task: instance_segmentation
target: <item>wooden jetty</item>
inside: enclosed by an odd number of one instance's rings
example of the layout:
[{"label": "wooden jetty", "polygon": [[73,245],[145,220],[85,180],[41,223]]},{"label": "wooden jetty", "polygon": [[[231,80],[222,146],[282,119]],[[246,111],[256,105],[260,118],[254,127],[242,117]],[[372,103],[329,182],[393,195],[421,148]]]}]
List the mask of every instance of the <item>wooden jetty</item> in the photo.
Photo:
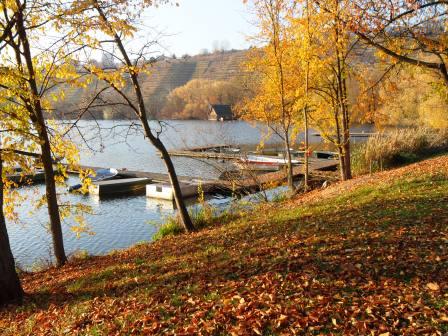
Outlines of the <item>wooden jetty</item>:
[{"label": "wooden jetty", "polygon": [[[231,160],[231,161],[244,159],[244,154],[236,153],[229,153],[224,151],[229,148],[233,148],[228,145],[221,145],[204,146],[200,147],[194,147],[187,149],[173,150],[168,152],[172,156],[176,156],[194,158],[212,159]],[[328,154],[327,157],[323,158],[317,157],[309,157],[309,170],[312,171],[317,170],[334,169],[338,165],[338,161],[330,158]],[[303,164],[304,162],[304,158],[299,156],[299,162]],[[325,153],[329,153],[334,154],[331,152],[327,152],[321,151],[319,152]]]},{"label": "wooden jetty", "polygon": [[181,149],[181,151],[182,151],[201,152],[213,150],[216,151],[220,151],[227,148],[231,148],[233,146],[229,145],[223,144],[218,144],[216,145],[208,145],[202,146],[190,147],[185,149]]},{"label": "wooden jetty", "polygon": [[184,149],[174,150],[169,151],[170,156],[186,157],[195,158],[215,159],[222,160],[235,160],[241,158],[241,154],[237,153],[233,153],[230,149],[233,147],[228,145],[219,144],[219,145],[204,146],[198,147],[193,147]]},{"label": "wooden jetty", "polygon": [[[244,194],[256,191],[264,186],[281,184],[288,178],[284,169],[280,169],[279,171],[248,175],[231,178],[227,180],[201,180],[196,177],[178,176],[179,181],[187,197],[193,194],[197,195],[197,187],[200,183],[204,193],[220,193],[227,194],[231,193]],[[102,182],[97,192],[96,189],[93,193],[102,195],[101,189],[106,190],[102,193],[108,193],[116,187],[122,187],[126,189],[126,183],[123,184],[123,179],[145,179],[141,182],[144,189],[148,185],[151,192],[155,193],[156,188],[163,189],[157,193],[169,195],[165,197],[171,199],[172,191],[170,193],[170,180],[168,174],[139,171],[132,171],[125,169],[118,169],[118,173],[122,179]],[[187,149],[175,150],[168,152],[172,156],[183,156],[193,158],[222,159],[225,160],[239,160],[243,157],[241,153],[236,153],[237,149],[227,145],[219,145],[196,147]],[[309,171],[312,172],[336,170],[339,163],[339,161],[332,159],[323,159],[311,157],[309,160]],[[303,175],[303,159],[299,158],[299,165],[293,167],[293,176],[297,178]],[[81,169],[99,170],[104,168],[100,167],[82,166]]]},{"label": "wooden jetty", "polygon": [[[288,178],[284,170],[247,177],[235,178],[231,180],[212,180],[208,179],[202,180],[197,177],[178,176],[179,182],[183,185],[197,185],[201,182],[201,187],[204,193],[239,194],[245,194],[259,190],[261,186],[272,185],[280,185]],[[129,178],[145,178],[151,180],[145,184],[169,184],[169,174],[139,171],[131,171],[124,169],[118,171],[118,173]],[[337,169],[339,161],[331,159],[325,159],[309,158],[309,173],[327,171],[333,171]],[[293,173],[295,178],[303,177],[303,164],[293,167]],[[90,169],[92,170],[105,169],[100,167],[82,166],[81,169]],[[70,173],[76,173],[74,170]]]},{"label": "wooden jetty", "polygon": [[44,172],[40,170],[36,170],[35,172],[31,173],[25,173],[25,174],[20,171],[18,171],[13,174],[8,175],[6,176],[7,180],[8,180],[14,183],[19,186],[24,185],[43,182],[45,181],[45,174]]},{"label": "wooden jetty", "polygon": [[[246,194],[255,192],[267,186],[273,187],[283,184],[287,179],[287,172],[283,169],[278,171],[257,175],[257,174],[241,179],[236,178],[225,181],[220,180],[213,190],[225,192],[231,191],[232,193],[241,194]],[[331,172],[336,170],[339,164],[339,161],[330,159],[321,159],[309,158],[309,168],[310,174],[322,175],[325,172]],[[304,172],[304,168],[303,165],[293,166],[293,175],[294,179],[302,177]]]},{"label": "wooden jetty", "polygon": [[[233,147],[226,145],[215,145],[213,146],[194,147],[187,149],[182,149],[169,151],[170,156],[184,157],[195,158],[210,159],[227,160],[239,160],[245,157],[243,153],[232,153],[230,149]],[[328,151],[313,151],[313,157],[320,159],[329,159],[333,156],[335,156],[338,154]],[[270,151],[266,150],[259,153],[261,155],[268,155],[277,157],[279,156],[274,154],[279,152],[277,151]],[[303,157],[305,151],[293,151],[293,157]]]},{"label": "wooden jetty", "polygon": [[[121,178],[113,180],[98,182],[90,188],[93,188],[97,185],[101,185],[100,190],[92,189],[88,191],[101,196],[107,194],[113,194],[113,189],[123,189],[123,192],[132,191],[132,184],[136,185],[135,191],[144,194],[146,185],[153,184],[158,184],[169,185],[170,182],[168,174],[151,172],[137,171],[133,171],[125,169],[118,169],[118,175]],[[181,185],[181,186],[188,185],[196,185],[200,182],[202,183],[204,192],[208,192],[212,185],[209,181],[199,181],[198,178],[178,175],[178,179]],[[96,171],[104,168],[103,167],[87,166],[81,165],[79,169]],[[76,170],[68,170],[68,173],[73,174],[80,173]],[[130,182],[128,187],[126,182]]]},{"label": "wooden jetty", "polygon": [[[146,178],[151,179],[152,182],[156,183],[160,183],[169,182],[169,178],[168,174],[162,173],[149,172],[141,171],[134,171],[123,168],[118,170],[118,175],[127,178]],[[187,183],[195,182],[193,181],[198,179],[197,178],[184,176],[179,176],[178,174],[178,178],[180,182],[184,181]],[[82,165],[79,167],[83,170],[90,170],[95,171],[101,169],[106,169],[102,167]],[[69,174],[76,174],[80,172],[76,170],[68,170]]]},{"label": "wooden jetty", "polygon": [[[378,135],[380,133],[372,132],[351,132],[350,135],[350,137],[355,138],[366,138]],[[319,133],[312,133],[312,136],[321,137],[321,134]]]}]

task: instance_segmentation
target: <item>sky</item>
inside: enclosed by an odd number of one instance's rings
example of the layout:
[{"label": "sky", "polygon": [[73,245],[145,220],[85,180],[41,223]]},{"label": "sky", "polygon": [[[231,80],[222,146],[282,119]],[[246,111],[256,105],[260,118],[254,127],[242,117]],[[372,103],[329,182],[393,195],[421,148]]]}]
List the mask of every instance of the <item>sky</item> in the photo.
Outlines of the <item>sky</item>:
[{"label": "sky", "polygon": [[205,49],[212,51],[217,41],[219,45],[224,45],[229,49],[244,49],[249,47],[246,37],[255,31],[251,23],[251,18],[247,5],[243,4],[243,0],[177,0],[180,6],[166,5],[146,10],[143,16],[143,22],[146,31],[153,32],[157,31],[162,33],[163,37],[161,41],[167,55],[175,54],[180,57],[185,54],[194,55],[199,53]]}]

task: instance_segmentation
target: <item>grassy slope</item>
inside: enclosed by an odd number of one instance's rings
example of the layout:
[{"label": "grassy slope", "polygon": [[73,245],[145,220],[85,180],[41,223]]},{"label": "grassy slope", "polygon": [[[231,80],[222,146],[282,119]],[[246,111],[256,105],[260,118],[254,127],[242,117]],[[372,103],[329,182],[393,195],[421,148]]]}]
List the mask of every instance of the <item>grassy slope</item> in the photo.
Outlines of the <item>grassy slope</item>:
[{"label": "grassy slope", "polygon": [[23,285],[30,296],[23,307],[0,312],[0,333],[15,335],[48,333],[53,334],[169,334],[175,332],[179,335],[209,334],[224,335],[361,334],[429,334],[448,332],[448,157],[444,156],[396,170],[335,185],[321,192],[315,192],[293,201],[262,206],[254,212],[225,225],[186,236],[172,237],[107,256],[75,262],[61,269],[23,276]]}]

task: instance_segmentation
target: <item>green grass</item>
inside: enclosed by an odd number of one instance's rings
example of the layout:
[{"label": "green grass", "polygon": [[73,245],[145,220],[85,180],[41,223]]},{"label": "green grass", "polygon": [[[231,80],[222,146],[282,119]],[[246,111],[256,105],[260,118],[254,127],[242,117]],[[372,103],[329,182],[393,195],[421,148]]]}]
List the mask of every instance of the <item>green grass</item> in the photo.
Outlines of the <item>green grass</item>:
[{"label": "green grass", "polygon": [[153,237],[153,241],[156,241],[168,236],[173,236],[178,235],[184,232],[184,229],[179,225],[178,221],[174,218],[168,218],[166,222],[160,226],[160,227],[157,232]]},{"label": "green grass", "polygon": [[[205,203],[203,203],[194,208],[189,210],[190,217],[196,230],[200,230],[208,227],[212,227],[217,224],[225,224],[237,218],[241,213],[239,212],[227,210],[221,211]],[[153,237],[153,242],[169,236],[176,236],[185,232],[180,222],[178,217],[168,217],[164,223],[158,227],[158,230]]]},{"label": "green grass", "polygon": [[[342,207],[353,209],[359,209],[375,202],[378,202],[378,207],[374,212],[371,218],[385,218],[392,213],[396,219],[403,219],[408,217],[417,215],[421,216],[429,214],[432,210],[429,204],[433,197],[441,197],[445,195],[448,187],[448,179],[426,178],[424,177],[406,180],[401,180],[391,183],[361,187],[351,193],[332,198],[330,203],[326,200],[311,205],[306,207],[300,207],[287,211],[281,211],[275,214],[272,220],[280,222],[299,218],[303,216],[330,216],[340,211]],[[417,201],[416,203],[404,208],[395,209],[393,202],[404,197]],[[387,207],[383,208],[380,206],[388,203]]]}]

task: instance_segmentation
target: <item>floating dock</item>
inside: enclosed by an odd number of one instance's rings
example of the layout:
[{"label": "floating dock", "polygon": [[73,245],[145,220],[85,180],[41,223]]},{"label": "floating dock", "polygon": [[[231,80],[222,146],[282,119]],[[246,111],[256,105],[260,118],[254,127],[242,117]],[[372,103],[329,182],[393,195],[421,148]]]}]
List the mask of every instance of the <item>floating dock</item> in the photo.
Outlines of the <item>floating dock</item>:
[{"label": "floating dock", "polygon": [[148,178],[122,178],[124,179],[109,180],[96,182],[89,187],[89,191],[92,195],[103,196],[108,196],[126,194],[132,194],[143,193],[147,185],[153,182]]},{"label": "floating dock", "polygon": [[[216,179],[207,179],[199,181],[198,177],[177,176],[179,181],[185,198],[198,196],[198,185],[200,184],[204,193],[229,194],[245,194],[256,191],[267,185],[278,185],[283,183],[288,178],[284,169],[278,171],[261,174],[253,174],[253,176],[237,176],[228,180]],[[98,183],[98,191],[92,191],[99,195],[111,194],[114,189],[120,190],[128,188],[132,189],[132,183],[136,184],[135,188],[140,191],[149,189],[149,193],[155,194],[153,197],[168,199],[172,199],[172,191],[168,174],[139,171],[130,171],[125,169],[118,170],[118,174],[123,178],[115,180],[107,181]],[[198,147],[187,149],[177,150],[169,152],[171,156],[183,156],[193,158],[199,158],[233,160],[240,160],[242,156],[240,153],[236,153],[237,149],[228,145],[216,145],[212,146]],[[339,164],[339,160],[331,159],[309,158],[309,173],[324,171],[335,171]],[[294,178],[298,178],[303,175],[303,159],[299,158],[299,165],[293,167]],[[82,169],[98,170],[99,169],[105,169],[101,167],[81,166]],[[124,181],[129,178],[129,185]],[[74,170],[70,173],[76,173]]]},{"label": "floating dock", "polygon": [[[146,185],[146,197],[150,198],[154,198],[166,200],[170,200],[170,201],[174,200],[174,191],[171,185],[166,183],[164,184],[150,184]],[[180,183],[180,187],[183,198],[189,198],[194,197],[199,195],[199,191],[200,187],[205,194],[208,191],[203,189],[202,184],[196,183]],[[206,187],[210,185],[208,184]]]},{"label": "floating dock", "polygon": [[[288,178],[284,170],[274,172],[270,172],[263,174],[246,177],[236,178],[229,180],[214,180],[206,179],[199,182],[197,177],[177,176],[181,185],[195,185],[195,189],[200,182],[203,193],[232,194],[245,194],[257,191],[263,186],[270,185],[281,184]],[[147,184],[155,184],[170,185],[168,174],[154,173],[150,172],[136,171],[119,170],[119,174],[123,174],[134,178],[147,179],[142,184],[142,189],[138,192],[143,194]],[[340,161],[328,159],[317,159],[309,158],[310,173],[317,173],[327,171],[333,171],[337,169]],[[98,192],[100,196],[104,195],[101,190],[112,190],[118,186],[113,183],[123,183],[124,179],[113,180],[101,182],[103,185]],[[303,177],[303,164],[293,168],[293,173],[295,178]],[[99,167],[84,167],[81,169],[93,169],[91,170],[102,169]],[[108,186],[108,182],[113,186]],[[185,199],[189,196],[184,195]],[[193,196],[197,196],[196,192]]]},{"label": "floating dock", "polygon": [[187,149],[171,150],[169,152],[170,156],[186,157],[195,158],[215,159],[222,160],[236,160],[242,157],[239,151],[235,153],[235,148],[229,145],[218,144],[218,145],[205,146],[186,148]]},{"label": "floating dock", "polygon": [[[182,149],[169,151],[170,156],[177,157],[201,158],[204,159],[216,159],[234,161],[244,159],[244,154],[236,153],[230,153],[228,152],[232,147],[228,145],[215,145],[211,146],[194,147],[189,149]],[[322,151],[315,151],[324,154],[322,157],[309,157],[309,171],[322,170],[329,170],[334,169],[338,166],[338,161],[330,157],[337,153]],[[304,159],[299,156],[298,158],[300,163],[304,164]]]},{"label": "floating dock", "polygon": [[19,172],[12,174],[6,176],[7,180],[8,180],[14,183],[19,186],[30,184],[39,183],[45,181],[45,174],[43,171],[39,170],[35,172],[30,174]]},{"label": "floating dock", "polygon": [[[245,155],[244,153],[234,152],[234,147],[227,145],[214,145],[212,146],[206,146],[189,148],[169,151],[170,156],[175,157],[184,157],[195,158],[210,159],[227,160],[231,161],[244,159]],[[312,157],[309,159],[323,159],[326,161],[337,157],[338,153],[327,151],[322,151],[318,150],[312,152]],[[277,149],[273,151],[265,150],[252,155],[267,155],[275,157],[279,157]],[[292,153],[293,158],[302,158],[305,152],[293,150]],[[313,170],[312,166],[310,170]]]},{"label": "floating dock", "polygon": [[[220,180],[216,186],[217,190],[221,190],[223,193],[228,192],[239,194],[247,194],[259,191],[266,186],[277,186],[283,184],[287,179],[287,175],[284,169],[277,171],[258,175],[254,173],[252,176],[241,179],[239,178],[234,178],[227,181]],[[309,158],[309,172],[313,175],[322,175],[326,173],[336,171],[340,161],[328,159],[317,159]],[[293,166],[293,177],[296,179],[303,176],[304,170],[303,165]]]}]

